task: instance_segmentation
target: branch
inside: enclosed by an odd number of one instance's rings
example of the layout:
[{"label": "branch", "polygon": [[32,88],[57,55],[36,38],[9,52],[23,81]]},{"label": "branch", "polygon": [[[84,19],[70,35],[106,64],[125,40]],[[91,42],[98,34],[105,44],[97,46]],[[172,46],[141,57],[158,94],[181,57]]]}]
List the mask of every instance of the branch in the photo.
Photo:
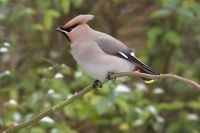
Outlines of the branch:
[{"label": "branch", "polygon": [[188,84],[198,89],[199,91],[200,89],[200,84],[199,84],[192,80],[187,79],[180,76],[176,75],[172,73],[173,74],[168,74],[152,75],[143,73],[135,72],[124,72],[120,73],[115,73],[110,75],[111,78],[115,78],[120,77],[129,76],[145,78],[150,79],[164,79],[169,78],[177,80],[183,82],[183,83]]},{"label": "branch", "polygon": [[2,132],[5,133],[9,133],[25,127],[32,125],[36,123],[42,119],[43,118],[52,114],[56,111],[60,110],[61,109],[65,106],[71,103],[79,98],[83,96],[92,90],[93,90],[92,86],[89,86],[87,87],[81,91],[79,92],[77,92],[71,97],[52,107],[41,113],[37,115],[31,119],[22,123],[17,125],[18,124],[14,124],[12,125],[4,131]]},{"label": "branch", "polygon": [[[31,119],[22,123],[17,125],[13,125],[6,129],[3,133],[8,133],[34,124],[41,120],[43,118],[52,114],[56,111],[60,110],[61,109],[65,106],[69,104],[93,90],[92,86],[91,86],[86,87],[86,88],[79,92],[77,92],[71,97],[52,107],[41,113],[37,115]],[[170,78],[186,83],[184,84],[188,84],[200,90],[200,84],[196,83],[196,82],[179,76],[174,74],[167,74],[153,75],[141,73],[135,72],[121,72],[123,73],[119,73],[111,74],[110,77],[113,78],[128,76],[138,77],[152,79],[159,79]]]}]

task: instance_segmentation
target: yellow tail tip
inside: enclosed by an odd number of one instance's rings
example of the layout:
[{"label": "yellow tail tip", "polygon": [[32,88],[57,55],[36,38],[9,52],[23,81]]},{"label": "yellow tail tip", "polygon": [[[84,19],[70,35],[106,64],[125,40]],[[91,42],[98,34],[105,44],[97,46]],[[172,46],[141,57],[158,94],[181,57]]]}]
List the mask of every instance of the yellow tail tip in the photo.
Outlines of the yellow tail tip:
[{"label": "yellow tail tip", "polygon": [[156,81],[152,79],[150,80],[145,80],[144,82],[148,84],[150,84]]}]

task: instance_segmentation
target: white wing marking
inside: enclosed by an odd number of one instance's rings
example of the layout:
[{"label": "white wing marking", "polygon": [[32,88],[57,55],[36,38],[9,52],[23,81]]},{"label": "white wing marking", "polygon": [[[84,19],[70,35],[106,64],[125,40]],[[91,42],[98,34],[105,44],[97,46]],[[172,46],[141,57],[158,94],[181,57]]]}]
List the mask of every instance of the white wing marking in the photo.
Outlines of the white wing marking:
[{"label": "white wing marking", "polygon": [[135,55],[132,51],[131,54],[131,56],[135,57]]},{"label": "white wing marking", "polygon": [[118,53],[120,54],[127,59],[128,59],[128,55],[127,57],[124,53],[120,52]]}]

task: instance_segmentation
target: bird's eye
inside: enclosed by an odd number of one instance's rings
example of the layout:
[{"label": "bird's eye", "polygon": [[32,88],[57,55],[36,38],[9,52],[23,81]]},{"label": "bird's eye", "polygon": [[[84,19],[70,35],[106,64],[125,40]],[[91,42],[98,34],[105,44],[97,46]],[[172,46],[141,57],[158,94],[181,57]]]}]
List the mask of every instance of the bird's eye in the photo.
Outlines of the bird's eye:
[{"label": "bird's eye", "polygon": [[73,30],[75,28],[70,27],[72,28],[68,28],[67,31],[69,32]]},{"label": "bird's eye", "polygon": [[80,24],[76,24],[66,29],[67,32],[71,32],[74,28],[78,26]]}]

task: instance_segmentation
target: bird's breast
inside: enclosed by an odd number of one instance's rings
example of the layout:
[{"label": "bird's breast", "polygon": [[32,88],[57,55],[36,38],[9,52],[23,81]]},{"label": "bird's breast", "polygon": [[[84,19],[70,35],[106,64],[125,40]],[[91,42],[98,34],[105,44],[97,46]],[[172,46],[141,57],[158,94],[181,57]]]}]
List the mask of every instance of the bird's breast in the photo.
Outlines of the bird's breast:
[{"label": "bird's breast", "polygon": [[129,72],[133,70],[134,65],[131,63],[121,58],[110,55],[107,54],[102,51],[100,51],[97,49],[91,49],[90,47],[86,48],[84,47],[82,48],[78,47],[72,45],[71,53],[74,58],[79,66],[90,76],[94,79],[97,80],[97,79],[103,81],[106,77],[109,72]]}]

